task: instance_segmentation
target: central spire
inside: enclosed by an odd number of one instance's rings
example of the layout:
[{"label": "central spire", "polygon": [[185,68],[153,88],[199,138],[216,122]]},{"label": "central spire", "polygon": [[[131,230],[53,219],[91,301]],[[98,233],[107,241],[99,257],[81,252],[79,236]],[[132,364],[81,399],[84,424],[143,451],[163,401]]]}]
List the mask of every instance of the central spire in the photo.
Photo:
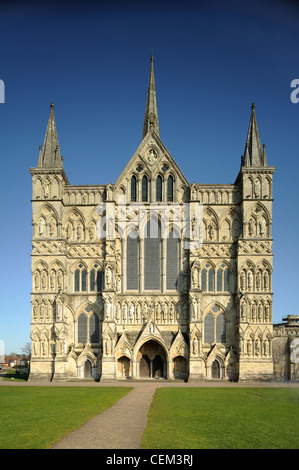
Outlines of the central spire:
[{"label": "central spire", "polygon": [[156,134],[160,137],[159,127],[159,123],[157,105],[155,85],[154,72],[154,64],[153,66],[154,58],[151,54],[150,65],[150,72],[148,88],[146,104],[144,122],[142,139],[146,136],[148,132],[154,130]]}]

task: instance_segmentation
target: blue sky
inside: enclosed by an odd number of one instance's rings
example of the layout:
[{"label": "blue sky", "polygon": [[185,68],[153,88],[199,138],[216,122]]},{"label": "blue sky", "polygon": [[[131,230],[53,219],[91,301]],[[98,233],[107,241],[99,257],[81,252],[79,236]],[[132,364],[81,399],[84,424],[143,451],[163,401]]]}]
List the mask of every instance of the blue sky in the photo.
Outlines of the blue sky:
[{"label": "blue sky", "polygon": [[189,181],[201,183],[234,183],[238,173],[247,135],[252,101],[255,105],[261,141],[265,143],[269,165],[275,166],[274,185],[273,234],[274,238],[273,315],[275,323],[288,314],[299,314],[295,298],[299,285],[297,272],[298,260],[298,153],[299,105],[291,102],[291,80],[298,78],[299,10],[293,2],[248,1],[168,2],[55,2],[2,2],[0,8],[0,78],[5,82],[5,103],[0,104],[1,218],[2,222],[1,239],[2,254],[0,338],[5,344],[5,353],[18,352],[30,338],[30,303],[31,281],[30,264],[31,242],[31,176],[28,169],[37,165],[39,145],[43,143],[51,104],[54,100],[57,131],[66,174],[71,184],[102,184],[115,181],[137,148],[141,140],[151,53],[153,49],[161,139]]}]

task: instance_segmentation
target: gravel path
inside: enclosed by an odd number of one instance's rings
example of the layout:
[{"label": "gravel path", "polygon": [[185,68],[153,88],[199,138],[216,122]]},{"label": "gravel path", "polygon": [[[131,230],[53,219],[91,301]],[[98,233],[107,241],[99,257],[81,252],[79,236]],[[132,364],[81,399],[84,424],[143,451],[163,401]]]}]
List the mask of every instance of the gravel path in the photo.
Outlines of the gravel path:
[{"label": "gravel path", "polygon": [[146,427],[148,411],[156,388],[155,384],[149,383],[145,385],[139,384],[135,385],[134,389],[112,406],[101,414],[91,419],[81,427],[68,435],[51,448],[56,449],[140,449],[142,435]]}]

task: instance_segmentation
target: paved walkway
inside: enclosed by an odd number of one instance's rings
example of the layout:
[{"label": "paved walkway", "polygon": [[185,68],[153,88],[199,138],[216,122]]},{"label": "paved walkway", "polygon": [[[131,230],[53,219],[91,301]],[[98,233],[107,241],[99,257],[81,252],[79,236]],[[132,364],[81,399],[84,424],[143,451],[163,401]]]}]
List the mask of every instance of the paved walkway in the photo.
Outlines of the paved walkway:
[{"label": "paved walkway", "polygon": [[156,388],[155,384],[150,383],[145,386],[140,384],[134,387],[126,396],[122,398],[115,404],[101,414],[93,418],[81,427],[64,438],[53,447],[53,449],[140,449],[142,435],[146,427],[148,411]]}]

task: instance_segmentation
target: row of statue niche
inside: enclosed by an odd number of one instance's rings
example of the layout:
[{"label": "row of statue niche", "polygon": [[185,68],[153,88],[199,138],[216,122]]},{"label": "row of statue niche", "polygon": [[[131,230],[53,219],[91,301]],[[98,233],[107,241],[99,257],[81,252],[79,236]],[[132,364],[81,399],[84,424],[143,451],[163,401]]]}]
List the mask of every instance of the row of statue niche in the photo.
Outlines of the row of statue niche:
[{"label": "row of statue niche", "polygon": [[42,237],[46,237],[48,236],[53,237],[57,236],[57,225],[55,219],[51,218],[48,222],[42,217],[41,217],[38,224],[38,236]]},{"label": "row of statue niche", "polygon": [[84,241],[84,233],[89,237],[89,241],[92,241],[96,239],[96,228],[95,224],[91,225],[91,226],[84,229],[81,223],[79,223],[75,226],[74,226],[70,223],[68,223],[65,230],[66,237],[67,241]]},{"label": "row of statue niche", "polygon": [[253,357],[271,357],[271,340],[267,338],[266,339],[256,338],[257,339],[252,338],[244,339],[240,336],[239,343],[239,350],[240,356]]},{"label": "row of statue niche", "polygon": [[242,321],[259,322],[270,322],[271,320],[270,306],[267,302],[265,305],[262,302],[256,303],[255,302],[250,305],[247,305],[244,301],[240,306],[240,318]]},{"label": "row of statue niche", "polygon": [[39,357],[60,356],[66,354],[66,341],[64,336],[56,338],[56,341],[48,338],[45,335],[40,338],[34,336],[32,342],[32,355],[35,357]]},{"label": "row of statue niche", "polygon": [[66,314],[64,314],[63,304],[59,300],[58,302],[49,300],[47,302],[43,302],[39,303],[35,302],[32,307],[32,316],[33,322],[45,323],[49,323],[62,321],[66,321]]},{"label": "row of statue niche", "polygon": [[[183,322],[188,320],[188,304],[186,303],[175,306],[173,302],[167,303],[152,303],[148,305],[145,301],[142,306],[139,302],[135,304],[132,302],[128,304],[127,302],[119,303],[115,305],[108,299],[105,304],[105,320],[110,321],[114,319],[117,323],[123,323],[127,324],[134,323],[144,323],[151,319],[159,323],[172,324],[180,321]],[[198,305],[194,306],[194,312],[198,313]]]},{"label": "row of statue niche", "polygon": [[[42,290],[43,291],[47,291],[49,287],[49,289],[55,291],[57,286],[57,290],[62,290],[63,288],[63,273],[59,270],[56,274],[56,271],[52,270],[50,272],[49,277],[48,274],[45,270],[40,273],[40,271],[36,271],[34,275],[34,287],[36,291]],[[49,284],[48,286],[48,282],[49,280]]]},{"label": "row of statue niche", "polygon": [[202,203],[203,203],[205,199],[205,203],[214,204],[212,203],[219,204],[228,204],[230,196],[228,191],[222,192],[218,191],[214,191],[208,190],[204,192],[202,191],[197,192],[197,189],[193,187],[191,190],[191,200],[197,200]]},{"label": "row of statue niche", "polygon": [[257,222],[252,218],[251,217],[248,223],[248,235],[251,237],[257,236],[262,237],[267,237],[267,226],[266,222],[263,218]]},{"label": "row of statue niche", "polygon": [[254,277],[254,275],[252,271],[250,269],[246,274],[246,271],[242,270],[240,277],[240,287],[241,291],[247,290],[251,292],[254,288],[254,278],[255,277],[255,291],[264,291],[268,292],[270,288],[270,276],[267,270],[263,272],[259,270],[256,274]]}]

